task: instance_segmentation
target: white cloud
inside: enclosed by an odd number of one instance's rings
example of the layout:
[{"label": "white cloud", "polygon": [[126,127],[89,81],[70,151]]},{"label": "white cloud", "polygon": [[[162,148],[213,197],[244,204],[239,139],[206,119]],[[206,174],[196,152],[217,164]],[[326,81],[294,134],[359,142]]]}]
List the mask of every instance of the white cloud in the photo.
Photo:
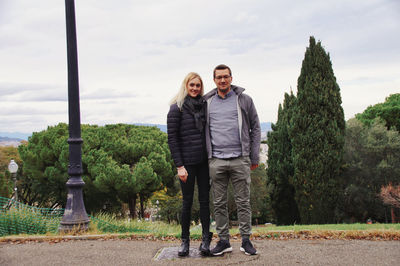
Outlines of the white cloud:
[{"label": "white cloud", "polygon": [[[341,89],[344,110],[347,119],[362,111],[368,106],[382,101],[390,94],[398,92],[400,88],[399,72],[400,68],[400,28],[399,5],[397,1],[383,0],[288,1],[236,0],[206,1],[160,0],[153,1],[135,0],[123,0],[116,2],[101,0],[76,1],[76,12],[82,123],[99,124],[140,122],[145,123],[165,123],[169,100],[177,91],[184,76],[191,71],[196,71],[202,76],[207,90],[213,88],[212,70],[216,64],[225,63],[231,66],[235,84],[245,87],[257,106],[261,121],[276,121],[278,104],[282,102],[285,92],[296,91],[297,81],[310,34],[316,37],[330,54],[334,71]],[[67,74],[64,1],[1,0],[0,5],[0,73],[0,131],[17,131],[26,132],[42,130],[48,126],[67,121]]]}]

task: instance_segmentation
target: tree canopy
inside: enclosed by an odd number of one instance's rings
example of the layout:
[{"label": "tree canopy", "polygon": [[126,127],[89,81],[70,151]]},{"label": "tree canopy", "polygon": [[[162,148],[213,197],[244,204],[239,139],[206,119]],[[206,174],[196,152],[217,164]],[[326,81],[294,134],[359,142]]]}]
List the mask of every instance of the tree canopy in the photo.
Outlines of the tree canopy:
[{"label": "tree canopy", "polygon": [[[113,208],[119,202],[129,203],[131,215],[134,215],[137,195],[142,199],[147,198],[153,192],[173,183],[174,169],[167,143],[167,135],[155,127],[150,127],[121,124],[101,126],[82,125],[82,136],[83,142],[82,149],[83,179],[85,183],[84,190],[84,197],[86,209],[92,211],[108,208]],[[35,133],[30,137],[28,145],[20,147],[19,151],[24,162],[24,171],[27,177],[24,181],[25,189],[30,192],[25,196],[27,201],[54,206],[58,205],[65,206],[66,200],[66,188],[65,184],[68,179],[67,169],[68,165],[68,124],[61,123],[41,132]]]},{"label": "tree canopy", "polygon": [[8,171],[8,165],[10,162],[10,160],[13,160],[18,164],[19,168],[17,173],[17,177],[21,175],[22,175],[22,162],[18,153],[18,149],[14,147],[10,146],[5,146],[7,147],[0,147],[0,196],[3,197],[11,197],[12,193],[12,188],[13,186],[10,174]]},{"label": "tree canopy", "polygon": [[356,118],[361,121],[365,125],[370,126],[376,118],[382,119],[385,123],[387,129],[397,129],[400,133],[400,93],[396,94],[393,94],[386,98],[384,103],[379,103],[369,107],[362,113],[356,115]]},{"label": "tree canopy", "polygon": [[382,222],[386,222],[389,216],[385,207],[379,196],[382,187],[391,184],[396,185],[400,185],[400,134],[395,130],[387,130],[384,120],[376,120],[368,127],[365,126],[358,120],[354,118],[348,121],[346,127],[346,141],[344,157],[343,173],[344,191],[340,206],[341,206],[341,215],[350,222],[359,221],[364,221],[369,218]]}]

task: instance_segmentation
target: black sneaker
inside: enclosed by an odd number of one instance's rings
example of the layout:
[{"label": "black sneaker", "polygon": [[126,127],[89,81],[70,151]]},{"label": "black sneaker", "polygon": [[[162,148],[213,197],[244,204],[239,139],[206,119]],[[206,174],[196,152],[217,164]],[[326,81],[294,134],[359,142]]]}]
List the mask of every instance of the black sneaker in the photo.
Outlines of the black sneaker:
[{"label": "black sneaker", "polygon": [[244,252],[247,255],[256,255],[257,253],[256,249],[253,246],[249,239],[243,239],[242,242],[242,246],[240,247],[240,251]]},{"label": "black sneaker", "polygon": [[218,256],[223,254],[224,253],[228,252],[232,252],[232,248],[229,242],[230,241],[224,240],[220,240],[216,243],[218,244],[210,251],[213,256]]}]

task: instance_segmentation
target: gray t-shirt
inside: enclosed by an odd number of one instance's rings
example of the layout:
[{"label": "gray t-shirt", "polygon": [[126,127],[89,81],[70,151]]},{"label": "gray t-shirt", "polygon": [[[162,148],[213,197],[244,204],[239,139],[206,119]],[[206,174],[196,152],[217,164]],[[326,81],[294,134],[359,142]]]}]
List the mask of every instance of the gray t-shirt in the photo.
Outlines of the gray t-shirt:
[{"label": "gray t-shirt", "polygon": [[231,90],[223,99],[217,94],[213,99],[209,107],[209,120],[212,150],[212,157],[225,159],[238,157],[242,155],[238,119],[238,112],[237,110],[238,106],[237,102],[238,98],[235,92]]}]

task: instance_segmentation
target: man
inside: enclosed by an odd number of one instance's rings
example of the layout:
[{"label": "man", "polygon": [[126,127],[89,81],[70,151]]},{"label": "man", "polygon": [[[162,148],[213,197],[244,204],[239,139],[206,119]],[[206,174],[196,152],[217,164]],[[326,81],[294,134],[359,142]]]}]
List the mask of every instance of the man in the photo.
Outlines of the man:
[{"label": "man", "polygon": [[250,171],[258,168],[261,133],[259,120],[256,109],[251,98],[247,95],[243,94],[244,88],[232,85],[232,74],[230,68],[225,65],[218,65],[214,70],[214,81],[217,87],[204,96],[207,103],[206,142],[209,161],[210,174],[214,204],[214,211],[216,223],[216,230],[220,239],[215,248],[210,251],[214,255],[221,255],[226,252],[231,252],[232,248],[229,242],[229,222],[227,200],[228,183],[230,179],[233,186],[239,221],[239,229],[242,239],[242,245],[240,249],[247,255],[254,255],[258,253],[250,241],[251,229],[250,181]]}]

